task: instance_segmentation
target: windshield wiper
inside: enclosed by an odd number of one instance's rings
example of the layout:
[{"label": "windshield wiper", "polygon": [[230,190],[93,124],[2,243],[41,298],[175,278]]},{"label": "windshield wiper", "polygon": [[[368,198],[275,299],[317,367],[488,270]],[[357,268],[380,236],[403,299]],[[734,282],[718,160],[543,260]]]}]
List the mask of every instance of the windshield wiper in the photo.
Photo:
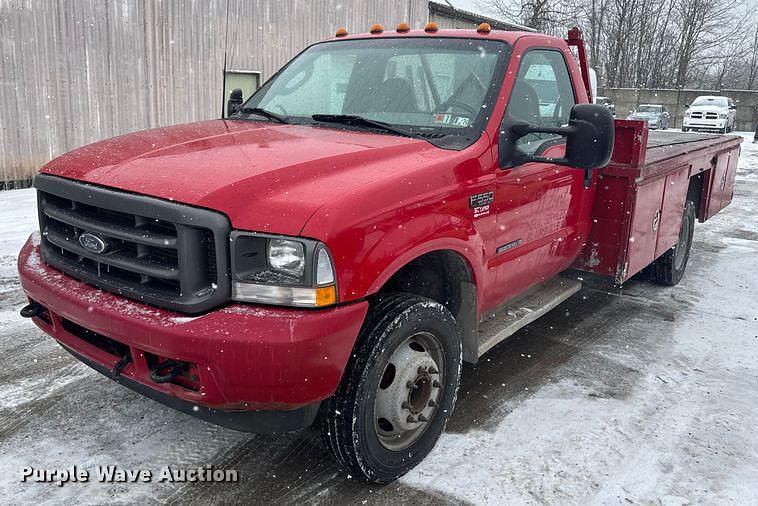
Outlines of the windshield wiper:
[{"label": "windshield wiper", "polygon": [[335,114],[315,114],[310,117],[316,121],[321,122],[338,123],[353,126],[373,128],[397,135],[414,138],[417,137],[411,131],[396,127],[388,123],[355,115]]},{"label": "windshield wiper", "polygon": [[252,108],[242,107],[244,108],[239,109],[237,113],[244,114],[253,114],[264,117],[268,119],[276,121],[283,124],[290,124],[284,117],[277,114],[261,108],[256,107]]}]

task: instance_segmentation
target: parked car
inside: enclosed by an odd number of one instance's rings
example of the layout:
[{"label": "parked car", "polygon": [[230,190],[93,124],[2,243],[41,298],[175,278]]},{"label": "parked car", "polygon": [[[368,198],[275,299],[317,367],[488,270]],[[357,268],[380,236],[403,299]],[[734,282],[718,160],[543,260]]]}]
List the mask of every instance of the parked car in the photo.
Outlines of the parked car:
[{"label": "parked car", "polygon": [[614,117],[616,116],[616,108],[611,99],[607,97],[597,96],[595,102],[597,104],[602,105],[609,109]]},{"label": "parked car", "polygon": [[669,127],[669,113],[665,106],[661,105],[647,104],[640,105],[628,115],[627,119],[636,120],[643,120],[647,122],[650,129],[659,129],[664,130]]},{"label": "parked car", "polygon": [[[696,220],[704,221],[730,203],[741,138],[729,136],[676,142],[648,137],[645,123],[614,121],[607,107],[590,103],[591,84],[582,80],[583,49],[575,60],[570,49],[583,44],[579,29],[570,30],[568,39],[534,33],[480,30],[439,30],[432,23],[423,31],[402,30],[350,35],[341,30],[334,39],[312,45],[287,64],[227,118],[132,133],[71,151],[45,165],[35,180],[41,232],[30,237],[18,257],[21,284],[30,302],[21,311],[72,355],[121,384],[186,413],[235,429],[262,433],[292,431],[317,423],[331,453],[352,475],[387,484],[419,463],[434,447],[455,405],[463,361],[475,363],[492,347],[580,290],[581,278],[560,275],[571,267],[625,282],[649,265],[651,278],[663,285],[676,285],[685,273]],[[82,430],[97,431],[98,419],[81,419]],[[124,412],[117,425],[141,423]]]},{"label": "parked car", "polygon": [[725,133],[733,131],[736,120],[736,105],[733,100],[727,97],[719,96],[699,96],[689,105],[685,112],[684,117],[682,131],[718,131],[721,133]]}]

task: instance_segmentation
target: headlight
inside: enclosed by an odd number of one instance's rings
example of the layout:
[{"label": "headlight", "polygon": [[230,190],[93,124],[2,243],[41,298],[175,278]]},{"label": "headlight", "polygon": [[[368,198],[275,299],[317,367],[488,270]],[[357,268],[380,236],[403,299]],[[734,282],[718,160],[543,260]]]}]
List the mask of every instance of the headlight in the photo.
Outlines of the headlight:
[{"label": "headlight", "polygon": [[684,117],[689,118],[690,116],[690,112],[689,110],[685,111],[684,116]]},{"label": "headlight", "polygon": [[724,119],[727,118],[727,113],[721,112],[718,115],[718,116],[720,119]]},{"label": "headlight", "polygon": [[235,231],[231,235],[232,267],[232,298],[238,301],[300,307],[322,307],[335,304],[337,300],[336,279],[332,260],[327,248],[323,243],[311,239],[277,236],[249,232]]},{"label": "headlight", "polygon": [[295,277],[302,277],[305,267],[305,254],[303,244],[297,241],[281,239],[270,239],[268,245],[267,253],[269,265],[275,270],[289,275]]}]

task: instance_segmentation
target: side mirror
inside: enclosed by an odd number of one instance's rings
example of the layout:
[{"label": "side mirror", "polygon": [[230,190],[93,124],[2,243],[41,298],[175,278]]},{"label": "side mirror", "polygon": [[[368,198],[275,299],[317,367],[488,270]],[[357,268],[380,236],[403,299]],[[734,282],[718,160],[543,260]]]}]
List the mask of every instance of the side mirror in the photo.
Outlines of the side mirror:
[{"label": "side mirror", "polygon": [[230,96],[227,105],[227,117],[231,116],[238,111],[241,106],[243,102],[243,93],[241,89],[235,88],[230,92]]},{"label": "side mirror", "polygon": [[[534,125],[507,116],[499,140],[500,167],[511,167],[530,162],[540,162],[558,164],[580,169],[590,170],[605,167],[611,159],[614,142],[614,121],[611,112],[603,106],[594,104],[578,104],[572,107],[568,126],[554,127],[545,127]],[[527,154],[518,148],[517,143],[520,138],[531,133],[553,133],[567,138],[564,158],[549,158]]]},{"label": "side mirror", "polygon": [[729,106],[730,111],[731,110],[735,110],[737,109],[736,105],[731,105],[733,106]]}]

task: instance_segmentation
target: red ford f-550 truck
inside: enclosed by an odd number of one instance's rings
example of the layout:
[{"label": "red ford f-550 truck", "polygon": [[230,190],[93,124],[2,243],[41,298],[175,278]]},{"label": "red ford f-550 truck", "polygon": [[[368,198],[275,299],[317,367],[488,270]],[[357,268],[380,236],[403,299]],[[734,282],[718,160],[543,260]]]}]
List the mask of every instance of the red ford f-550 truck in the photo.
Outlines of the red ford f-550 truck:
[{"label": "red ford f-550 truck", "polygon": [[579,29],[564,39],[532,33],[437,29],[432,23],[423,30],[373,28],[369,34],[349,35],[341,30],[334,39],[308,47],[270,79],[246,103],[229,103],[232,117],[129,134],[76,149],[49,162],[36,178],[41,233],[32,236],[19,255],[20,278],[30,303],[21,311],[77,358],[132,389],[179,410],[228,427],[255,432],[291,431],[317,422],[332,453],[348,470],[378,483],[390,482],[417,464],[435,445],[454,407],[463,361],[475,362],[486,350],[580,290],[580,281],[559,274],[572,267],[624,282],[644,268],[655,281],[674,286],[684,275],[696,220],[704,221],[731,202],[740,137],[673,133],[649,134],[645,122],[614,120],[604,106],[591,104],[589,72]]}]

